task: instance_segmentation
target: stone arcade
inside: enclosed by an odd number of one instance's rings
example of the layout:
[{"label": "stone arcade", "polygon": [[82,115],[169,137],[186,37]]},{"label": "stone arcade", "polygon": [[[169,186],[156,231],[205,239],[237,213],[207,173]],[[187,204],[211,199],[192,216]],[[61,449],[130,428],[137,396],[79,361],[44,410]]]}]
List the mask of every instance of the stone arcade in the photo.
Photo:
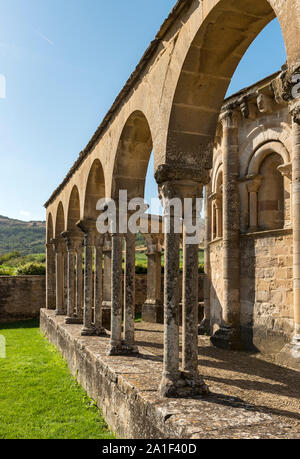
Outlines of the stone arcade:
[{"label": "stone arcade", "polygon": [[[300,70],[300,3],[294,0],[181,0],[175,6],[95,134],[66,177],[47,202],[47,308],[65,316],[68,324],[82,323],[82,335],[104,335],[103,312],[111,307],[111,331],[107,355],[138,355],[134,331],[134,313],[135,240],[132,235],[119,232],[104,237],[96,233],[97,203],[100,198],[108,197],[117,200],[120,190],[127,190],[128,198],[143,197],[148,162],[153,149],[155,162],[155,174],[164,208],[172,198],[201,197],[205,189],[206,213],[205,263],[205,316],[199,331],[212,333],[212,344],[230,349],[255,348],[277,354],[282,363],[299,369],[300,351],[300,97],[294,87]],[[150,279],[148,306],[152,305],[152,316],[159,313],[159,274],[161,245],[165,255],[164,286],[164,362],[159,391],[163,397],[204,394],[209,392],[198,371],[198,319],[198,246],[186,244],[183,234],[183,265],[182,306],[183,316],[182,367],[179,358],[179,262],[180,236],[172,231],[162,240],[148,240]],[[248,47],[259,33],[276,16],[280,22],[288,56],[287,64],[278,75],[274,75],[224,102],[224,97],[234,71]],[[124,241],[125,247],[124,299],[122,289],[122,251]],[[124,300],[124,333],[122,337],[122,306]],[[84,250],[84,277],[81,269]],[[102,266],[104,252],[104,272]]]}]

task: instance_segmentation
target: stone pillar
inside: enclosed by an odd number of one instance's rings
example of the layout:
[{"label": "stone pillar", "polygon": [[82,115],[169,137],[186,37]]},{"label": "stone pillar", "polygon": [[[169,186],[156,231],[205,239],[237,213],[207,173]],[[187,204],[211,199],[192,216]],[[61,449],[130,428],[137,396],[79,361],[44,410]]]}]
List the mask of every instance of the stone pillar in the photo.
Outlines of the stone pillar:
[{"label": "stone pillar", "polygon": [[84,300],[83,323],[83,327],[81,333],[82,336],[91,336],[96,335],[96,329],[95,325],[93,321],[93,258],[94,242],[96,231],[96,222],[92,220],[83,220],[85,221],[80,221],[77,225],[81,230],[84,234],[84,254],[85,258],[84,263]]},{"label": "stone pillar", "polygon": [[67,315],[68,299],[68,254],[67,249],[64,245],[63,254],[63,281],[64,289],[63,287],[64,293],[64,315]]},{"label": "stone pillar", "polygon": [[258,192],[263,178],[260,174],[255,176],[249,177],[249,180],[247,182],[247,187],[249,194],[249,231],[254,232],[258,231]]},{"label": "stone pillar", "polygon": [[199,335],[211,335],[210,316],[210,289],[211,285],[210,276],[210,246],[209,246],[211,231],[211,207],[209,204],[209,184],[205,190],[205,226],[204,249],[204,269],[205,273],[204,282],[204,318],[199,326],[198,331]]},{"label": "stone pillar", "polygon": [[56,284],[56,315],[65,315],[64,308],[64,291],[63,268],[63,241],[60,237],[52,241],[55,248],[55,262]]},{"label": "stone pillar", "polygon": [[69,231],[62,234],[62,235],[65,240],[67,248],[67,309],[67,313],[66,324],[78,324],[82,323],[81,317],[77,317],[76,310],[77,310],[76,305],[77,300],[76,297],[76,281],[75,266],[76,248],[78,245],[78,240],[81,239],[77,232],[73,232]]},{"label": "stone pillar", "polygon": [[111,335],[109,347],[107,353],[109,355],[119,355],[123,353],[121,332],[122,334],[122,254],[123,236],[117,233],[112,235],[112,272],[111,276],[112,280],[111,285],[112,289],[111,298],[112,303],[111,314]]},{"label": "stone pillar", "polygon": [[[163,374],[159,390],[162,397],[174,397],[208,393],[208,389],[202,381],[201,377],[195,377],[195,372],[179,371],[179,281],[180,277],[179,272],[179,263],[180,235],[176,226],[176,221],[183,215],[178,206],[173,207],[174,199],[178,201],[185,197],[185,186],[190,187],[190,183],[166,182],[160,185],[160,194],[162,198],[164,211],[165,243],[164,308],[164,321],[165,325],[164,336],[164,355]],[[198,251],[195,259],[195,248],[187,247],[185,270],[186,272],[185,279],[188,283],[185,296],[185,308],[187,312],[193,309],[195,304],[194,295],[190,290],[194,288],[195,280],[194,274],[196,269],[198,272]],[[195,334],[197,337],[197,322],[190,327],[191,323],[188,323],[185,332],[185,340],[186,344],[188,340],[188,335],[192,336],[190,342],[194,342]],[[191,280],[186,279],[189,274],[193,273]]]},{"label": "stone pillar", "polygon": [[82,266],[83,260],[82,254],[83,248],[83,244],[81,240],[77,243],[76,250],[76,316],[78,320],[82,325],[83,321],[83,269],[83,264]]},{"label": "stone pillar", "polygon": [[293,226],[293,276],[294,280],[293,284],[294,296],[294,333],[291,342],[285,346],[278,356],[278,360],[281,364],[295,368],[300,370],[300,102],[298,99],[298,103],[293,103],[291,110],[293,125],[292,133],[293,137],[292,162],[292,204]]},{"label": "stone pillar", "polygon": [[95,324],[96,332],[98,336],[107,336],[102,324],[102,312],[103,290],[103,250],[104,236],[100,235],[95,237],[95,271],[94,294],[94,304]]},{"label": "stone pillar", "polygon": [[53,244],[49,243],[50,244],[46,244],[46,299],[46,308],[49,309],[55,310],[56,306],[56,289],[55,266],[55,249]]},{"label": "stone pillar", "polygon": [[161,299],[161,258],[162,254],[161,239],[162,239],[161,235],[154,235],[150,234],[145,236],[147,243],[147,256],[148,260],[147,267],[147,299],[142,309],[142,320],[151,323],[163,323],[163,307]]},{"label": "stone pillar", "polygon": [[112,266],[111,262],[112,258],[112,244],[110,236],[106,234],[103,250],[104,265],[103,276],[103,291],[102,314],[102,323],[104,328],[109,329],[111,328],[111,284]]},{"label": "stone pillar", "polygon": [[135,343],[135,261],[136,239],[136,234],[128,232],[125,238],[126,249],[125,260],[124,290],[124,337],[123,348],[126,353],[138,354],[138,349]]},{"label": "stone pillar", "polygon": [[217,192],[215,192],[209,196],[209,200],[213,201],[212,202],[212,207],[211,205],[212,213],[212,220],[211,235],[212,240],[223,237],[222,236],[223,230],[222,225],[223,227],[222,220],[222,194]]},{"label": "stone pillar", "polygon": [[229,349],[239,349],[241,346],[240,331],[240,207],[239,184],[238,180],[239,176],[238,133],[238,118],[236,112],[229,110],[221,114],[221,120],[223,127],[223,288],[222,323],[220,328],[211,338],[212,343],[216,346]]},{"label": "stone pillar", "polygon": [[285,202],[285,208],[284,223],[284,227],[286,228],[290,228],[292,224],[292,210],[293,202],[292,198],[293,190],[292,167],[292,163],[287,163],[282,165],[277,168],[278,170],[282,175],[284,179],[286,178],[289,182],[290,194],[289,213],[287,212],[286,205],[286,199]]}]

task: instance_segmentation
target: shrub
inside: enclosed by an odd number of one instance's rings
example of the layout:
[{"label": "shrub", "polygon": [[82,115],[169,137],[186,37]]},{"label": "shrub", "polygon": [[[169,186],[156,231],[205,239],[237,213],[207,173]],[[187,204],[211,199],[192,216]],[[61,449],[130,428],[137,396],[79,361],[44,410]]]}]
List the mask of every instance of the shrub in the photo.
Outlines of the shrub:
[{"label": "shrub", "polygon": [[28,263],[24,265],[19,267],[16,272],[16,275],[44,275],[46,274],[46,270],[45,265],[41,264],[33,263]]}]

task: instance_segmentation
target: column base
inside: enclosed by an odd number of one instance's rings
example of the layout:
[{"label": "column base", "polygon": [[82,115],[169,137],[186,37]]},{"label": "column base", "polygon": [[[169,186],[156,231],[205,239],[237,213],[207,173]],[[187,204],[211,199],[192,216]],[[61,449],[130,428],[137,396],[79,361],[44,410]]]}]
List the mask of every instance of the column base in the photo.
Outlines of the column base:
[{"label": "column base", "polygon": [[110,344],[107,351],[107,356],[121,356],[138,355],[139,353],[138,347],[136,345],[132,345],[128,346],[126,343],[122,342],[121,344],[117,345],[112,345]]},{"label": "column base", "polygon": [[88,327],[84,327],[81,331],[81,336],[97,336],[97,332],[96,328],[93,327],[89,328]]},{"label": "column base", "polygon": [[299,372],[300,368],[300,335],[296,335],[289,344],[285,345],[284,347],[279,353],[276,357],[276,361],[281,365],[298,370]]},{"label": "column base", "polygon": [[242,344],[239,332],[235,329],[231,327],[223,326],[218,330],[214,334],[210,339],[212,344],[216,347],[227,350],[242,350],[243,347]]},{"label": "column base", "polygon": [[181,371],[177,378],[171,378],[164,376],[162,380],[159,388],[159,392],[162,397],[167,398],[183,398],[200,396],[209,395],[210,393],[208,386],[205,383],[202,377],[198,374],[194,374],[185,371]]},{"label": "column base", "polygon": [[142,320],[149,323],[158,323],[163,324],[164,322],[164,309],[162,304],[160,303],[153,303],[147,302],[143,304],[142,311]]},{"label": "column base", "polygon": [[78,318],[74,317],[67,317],[65,321],[66,324],[77,324],[82,325],[83,323],[83,319]]},{"label": "column base", "polygon": [[206,319],[203,319],[198,328],[198,333],[199,337],[201,335],[210,336],[211,332],[210,320]]},{"label": "column base", "polygon": [[105,328],[103,327],[97,327],[95,330],[95,334],[98,336],[108,336]]},{"label": "column base", "polygon": [[62,310],[55,310],[55,315],[58,316],[62,316],[66,315],[64,311]]}]

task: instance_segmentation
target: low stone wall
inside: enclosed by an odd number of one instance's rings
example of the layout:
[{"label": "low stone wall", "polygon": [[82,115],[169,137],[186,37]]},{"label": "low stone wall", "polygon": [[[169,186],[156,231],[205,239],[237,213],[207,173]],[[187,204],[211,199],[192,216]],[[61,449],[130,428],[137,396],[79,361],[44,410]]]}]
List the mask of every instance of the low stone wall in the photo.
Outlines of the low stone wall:
[{"label": "low stone wall", "polygon": [[11,276],[0,276],[0,323],[4,323],[29,319],[38,318],[40,314],[40,309],[45,307],[45,276],[19,276],[15,277]]}]

